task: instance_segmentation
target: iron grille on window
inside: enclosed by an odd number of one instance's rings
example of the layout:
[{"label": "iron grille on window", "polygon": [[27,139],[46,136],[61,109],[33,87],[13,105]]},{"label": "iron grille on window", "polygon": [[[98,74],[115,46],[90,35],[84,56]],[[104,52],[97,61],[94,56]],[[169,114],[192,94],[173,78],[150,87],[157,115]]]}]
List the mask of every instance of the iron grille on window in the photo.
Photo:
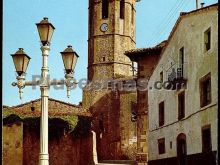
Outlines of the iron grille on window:
[{"label": "iron grille on window", "polygon": [[137,103],[136,102],[132,102],[131,105],[131,120],[132,122],[136,122],[137,120]]},{"label": "iron grille on window", "polygon": [[177,68],[177,78],[183,78],[183,69],[181,68]]}]

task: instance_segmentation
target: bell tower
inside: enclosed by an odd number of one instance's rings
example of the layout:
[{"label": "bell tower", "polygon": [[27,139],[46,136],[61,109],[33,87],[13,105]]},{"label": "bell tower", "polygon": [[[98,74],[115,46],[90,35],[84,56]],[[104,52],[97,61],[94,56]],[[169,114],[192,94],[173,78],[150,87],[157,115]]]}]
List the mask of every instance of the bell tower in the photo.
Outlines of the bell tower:
[{"label": "bell tower", "polygon": [[123,77],[127,76],[132,75],[131,68],[131,63],[128,57],[124,56],[124,52],[133,48],[135,48],[135,4],[136,0],[89,0],[89,33],[88,46],[89,48],[88,52],[89,56],[88,65],[88,78],[90,81],[102,78],[113,78]]},{"label": "bell tower", "polygon": [[135,21],[136,9],[135,11],[136,0],[89,0],[89,24],[88,47],[88,79],[89,83],[85,88],[83,92],[83,107],[89,109],[93,116],[92,128],[96,135],[98,160],[127,159],[131,159],[128,153],[135,151],[129,144],[129,139],[135,136],[136,127],[135,124],[130,121],[130,114],[132,102],[136,101],[136,93],[125,93],[121,94],[111,89],[98,89],[90,88],[91,83],[93,85],[104,80],[115,79],[113,80],[123,79],[132,76],[132,64],[129,58],[124,55],[125,50],[135,49]]}]

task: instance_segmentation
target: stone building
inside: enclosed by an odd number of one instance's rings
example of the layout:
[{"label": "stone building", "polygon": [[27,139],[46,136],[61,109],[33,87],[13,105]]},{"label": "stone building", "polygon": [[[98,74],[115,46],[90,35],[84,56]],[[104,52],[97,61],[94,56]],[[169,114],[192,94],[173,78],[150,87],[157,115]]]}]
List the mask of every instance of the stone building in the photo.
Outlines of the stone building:
[{"label": "stone building", "polygon": [[[50,156],[49,163],[53,165],[62,165],[66,164],[77,165],[86,164],[84,165],[94,164],[93,151],[93,137],[90,131],[91,114],[81,107],[71,104],[49,98],[49,154]],[[38,165],[39,154],[40,148],[40,112],[40,99],[39,99],[16,106],[3,108],[3,165]]]},{"label": "stone building", "polygon": [[137,97],[137,114],[136,112],[137,120],[136,118],[137,124],[137,152],[136,159],[139,163],[139,164],[143,163],[143,164],[147,162],[148,158],[149,149],[148,146],[148,133],[149,121],[148,94],[148,81],[154,70],[160,58],[160,54],[165,45],[166,41],[165,41],[154,47],[150,48],[143,48],[130,50],[125,52],[126,57],[127,56],[133,61],[137,63],[138,73],[137,75],[138,79],[136,79]]},{"label": "stone building", "polygon": [[89,83],[85,88],[83,94],[83,107],[88,108],[93,115],[92,128],[96,133],[97,141],[97,149],[98,159],[101,160],[128,159],[135,160],[137,151],[137,123],[131,119],[132,117],[132,111],[136,111],[137,97],[137,91],[125,85],[128,82],[135,82],[135,77],[132,71],[132,63],[128,57],[124,56],[124,51],[136,48],[135,47],[135,23],[136,9],[135,11],[136,0],[89,0],[89,16],[88,61],[88,79]]},{"label": "stone building", "polygon": [[148,114],[145,119],[148,126],[146,130],[148,151],[148,165],[155,165],[169,164],[192,165],[215,165],[217,160],[216,156],[217,152],[217,98],[217,84],[218,78],[217,74],[218,46],[218,4],[212,5],[188,12],[181,13],[168,39],[160,52],[160,44],[154,48],[138,49],[126,52],[126,55],[134,61],[138,61],[139,71],[145,74],[138,75],[139,78],[148,76],[147,81],[148,89],[146,94],[145,105]]}]

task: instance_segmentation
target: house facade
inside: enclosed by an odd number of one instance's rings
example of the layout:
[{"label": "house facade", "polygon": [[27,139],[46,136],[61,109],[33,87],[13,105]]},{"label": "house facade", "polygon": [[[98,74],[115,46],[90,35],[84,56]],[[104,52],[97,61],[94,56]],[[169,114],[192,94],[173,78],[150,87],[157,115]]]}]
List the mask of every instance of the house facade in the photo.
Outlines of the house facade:
[{"label": "house facade", "polygon": [[218,66],[217,62],[218,58],[218,4],[210,5],[187,13],[181,13],[169,37],[165,46],[160,55],[160,59],[149,80],[148,87],[149,91],[148,96],[149,122],[148,137],[149,152],[148,159],[149,165],[166,164],[178,164],[183,165],[188,164],[199,165],[216,164],[217,144],[217,110],[218,106],[217,91],[218,78],[217,74]]}]

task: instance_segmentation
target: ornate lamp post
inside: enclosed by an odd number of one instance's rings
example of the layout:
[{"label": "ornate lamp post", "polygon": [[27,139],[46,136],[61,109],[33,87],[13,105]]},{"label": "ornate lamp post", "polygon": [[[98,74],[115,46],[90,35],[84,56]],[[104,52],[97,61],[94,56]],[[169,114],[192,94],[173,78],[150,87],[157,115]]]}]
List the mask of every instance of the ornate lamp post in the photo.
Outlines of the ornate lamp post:
[{"label": "ornate lamp post", "polygon": [[70,92],[71,86],[77,83],[73,79],[73,75],[75,66],[78,58],[79,57],[75,51],[73,51],[72,46],[68,46],[61,54],[63,59],[66,75],[65,74],[66,81],[48,81],[48,75],[49,71],[48,66],[48,57],[50,49],[50,43],[53,33],[55,29],[53,25],[49,23],[48,18],[45,17],[41,22],[36,24],[38,29],[39,34],[42,45],[41,47],[42,55],[41,81],[34,82],[32,81],[25,81],[25,74],[29,63],[30,57],[24,52],[23,48],[19,48],[19,50],[14,54],[12,56],[16,71],[18,75],[17,78],[17,82],[13,82],[12,85],[18,87],[19,89],[20,98],[22,98],[22,93],[23,93],[22,89],[26,86],[40,85],[41,94],[41,111],[40,134],[40,146],[39,161],[39,165],[49,165],[48,142],[48,108],[49,86],[52,85],[67,85],[67,96],[70,97]]},{"label": "ornate lamp post", "polygon": [[70,96],[71,82],[73,79],[74,70],[75,68],[78,57],[79,57],[77,53],[73,50],[71,45],[67,45],[69,46],[62,52],[60,52],[62,56],[63,61],[65,69],[65,73],[66,73],[65,77],[67,81],[66,80],[67,92],[67,97],[69,97]]},{"label": "ornate lamp post", "polygon": [[22,89],[23,89],[25,84],[24,85],[25,79],[25,73],[27,69],[29,62],[31,58],[24,52],[23,48],[19,48],[19,50],[14,54],[12,54],[13,61],[15,66],[16,71],[18,75],[17,78],[17,85],[19,89],[20,100],[22,97],[23,92]]}]

